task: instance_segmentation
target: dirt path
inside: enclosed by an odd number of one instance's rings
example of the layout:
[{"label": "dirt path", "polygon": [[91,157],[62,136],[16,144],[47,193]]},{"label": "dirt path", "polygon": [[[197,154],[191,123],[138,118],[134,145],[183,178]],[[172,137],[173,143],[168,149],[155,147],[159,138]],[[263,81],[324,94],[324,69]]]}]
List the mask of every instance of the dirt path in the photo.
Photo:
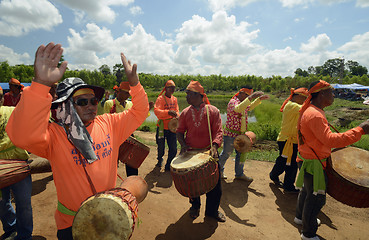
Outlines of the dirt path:
[{"label": "dirt path", "polygon": [[[248,239],[300,239],[300,228],[293,223],[297,194],[286,194],[280,189],[271,184],[268,174],[274,163],[248,160],[245,165],[246,173],[255,179],[249,186],[244,182],[233,180],[234,164],[231,158],[227,161],[225,173],[229,178],[221,183],[223,191],[220,209],[226,216],[228,220],[224,223],[218,223],[211,219],[205,218],[204,213],[205,197],[201,197],[202,203],[200,217],[193,221],[188,214],[189,204],[187,198],[181,196],[175,188],[169,172],[165,172],[154,167],[156,163],[156,150],[155,146],[150,146],[151,151],[148,157],[139,169],[139,175],[145,178],[149,186],[149,193],[147,197],[139,206],[139,218],[141,222],[135,230],[131,239],[135,240],[166,239],[214,239],[225,240]],[[327,201],[319,217],[323,223],[318,230],[318,234],[321,239],[368,239],[369,233],[369,209],[357,209],[342,204],[328,196]],[[34,239],[40,240],[45,239],[56,239],[56,228],[53,214],[57,203],[55,188],[51,173],[33,174],[33,194],[32,199],[34,222]],[[135,132],[136,135],[148,142],[154,142],[154,133]],[[121,176],[125,176],[125,169],[121,164],[118,171]],[[1,229],[0,235],[4,233]]]}]

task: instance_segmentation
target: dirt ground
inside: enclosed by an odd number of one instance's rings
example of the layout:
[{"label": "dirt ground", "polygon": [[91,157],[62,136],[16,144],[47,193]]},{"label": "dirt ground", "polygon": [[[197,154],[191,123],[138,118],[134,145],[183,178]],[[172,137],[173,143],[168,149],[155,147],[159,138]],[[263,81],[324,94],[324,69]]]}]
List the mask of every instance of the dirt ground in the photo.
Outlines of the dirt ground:
[{"label": "dirt ground", "polygon": [[[234,162],[231,158],[227,161],[225,173],[228,177],[222,184],[223,193],[219,210],[224,213],[227,219],[226,223],[219,223],[204,216],[205,196],[201,197],[202,203],[200,215],[195,221],[191,219],[188,212],[190,205],[187,198],[180,195],[176,190],[170,174],[162,169],[155,168],[156,160],[156,146],[150,146],[150,154],[139,169],[139,175],[145,178],[149,187],[149,192],[145,200],[140,204],[138,215],[141,222],[135,230],[131,239],[135,240],[142,239],[155,239],[159,240],[170,239],[219,239],[223,240],[250,239],[300,239],[301,228],[293,222],[294,217],[297,194],[284,193],[282,189],[276,187],[269,179],[268,175],[274,163],[248,160],[245,165],[245,173],[255,179],[249,186],[246,182],[234,180]],[[319,216],[322,223],[317,232],[321,239],[368,239],[369,233],[369,209],[353,208],[339,203],[328,195],[327,202]],[[56,239],[56,228],[54,217],[57,201],[55,188],[51,173],[33,174],[33,187],[32,200],[34,224],[33,239],[41,240],[46,239]],[[135,132],[135,134],[147,142],[155,143],[154,133]],[[121,163],[118,171],[120,175],[125,177],[125,168]],[[0,235],[4,234],[1,227]]]}]

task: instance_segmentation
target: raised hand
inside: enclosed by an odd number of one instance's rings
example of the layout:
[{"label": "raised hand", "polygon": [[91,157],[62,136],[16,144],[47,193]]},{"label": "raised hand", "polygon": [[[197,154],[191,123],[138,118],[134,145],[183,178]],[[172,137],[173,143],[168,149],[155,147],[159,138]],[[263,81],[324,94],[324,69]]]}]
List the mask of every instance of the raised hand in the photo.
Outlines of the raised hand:
[{"label": "raised hand", "polygon": [[43,84],[50,87],[55,83],[57,83],[62,77],[67,67],[67,61],[64,61],[58,68],[58,64],[64,49],[61,48],[61,44],[55,44],[52,42],[46,46],[42,45],[38,48],[35,56],[34,67],[35,77],[33,81]]},{"label": "raised hand", "polygon": [[129,82],[130,86],[135,86],[138,84],[139,80],[139,78],[137,72],[137,64],[133,64],[133,67],[130,62],[131,61],[128,61],[123,53],[121,53],[121,57],[122,63],[123,64],[125,73]]},{"label": "raised hand", "polygon": [[261,101],[262,100],[266,100],[270,98],[269,95],[263,95],[259,97]]},{"label": "raised hand", "polygon": [[250,101],[251,101],[257,98],[262,96],[263,95],[265,94],[261,91],[257,91],[253,93],[248,97]]}]

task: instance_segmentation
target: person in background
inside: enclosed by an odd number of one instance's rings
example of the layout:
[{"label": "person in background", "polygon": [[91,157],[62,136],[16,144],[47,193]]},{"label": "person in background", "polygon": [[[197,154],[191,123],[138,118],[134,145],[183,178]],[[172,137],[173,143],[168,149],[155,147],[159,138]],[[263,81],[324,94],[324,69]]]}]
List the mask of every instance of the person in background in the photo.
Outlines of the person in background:
[{"label": "person in background", "polygon": [[[22,180],[0,190],[0,217],[4,232],[0,239],[9,240],[15,239],[24,240],[28,240],[32,239],[33,226],[32,207],[31,203],[32,183],[31,175],[29,175]],[[3,91],[0,86],[0,159],[14,159],[27,161],[30,155],[24,150],[15,146],[9,138],[5,130],[8,120],[15,107],[3,106]],[[12,199],[11,192],[15,201],[16,210],[15,211],[11,202]]]},{"label": "person in background", "polygon": [[156,166],[160,168],[162,166],[163,158],[165,150],[165,140],[167,141],[168,149],[168,157],[165,166],[165,171],[169,171],[171,162],[177,153],[177,140],[176,133],[169,131],[168,124],[170,120],[179,116],[179,107],[177,102],[177,98],[173,94],[175,90],[175,84],[173,80],[168,80],[165,84],[165,86],[159,95],[155,103],[154,112],[158,119],[157,125],[156,138],[156,142],[158,146],[157,155],[157,162]]},{"label": "person in background", "polygon": [[[177,139],[181,146],[181,150],[180,154],[192,149],[210,149],[210,156],[214,158],[218,158],[218,149],[221,145],[222,141],[222,124],[219,110],[214,106],[210,104],[202,86],[198,81],[191,81],[186,90],[186,99],[190,106],[184,109],[180,115],[177,131]],[[218,211],[222,194],[220,174],[217,184],[210,192],[206,193],[206,203],[205,216],[213,218],[220,222],[225,222],[226,218],[222,213]],[[195,198],[190,198],[191,207],[189,213],[191,218],[196,219],[199,215],[201,203],[199,197]],[[208,140],[212,138],[212,142]]]},{"label": "person in background", "polygon": [[[67,67],[67,61],[63,62],[58,66],[63,50],[60,44],[55,44],[51,42],[47,46],[41,45],[36,52],[34,66],[35,77],[30,87],[25,88],[21,99],[10,118],[6,128],[7,133],[14,144],[41,157],[48,159],[52,167],[54,183],[57,191],[58,203],[55,215],[58,239],[73,239],[72,232],[72,224],[76,213],[84,200],[97,193],[115,188],[117,176],[117,162],[119,146],[141,125],[147,116],[149,109],[147,95],[138,78],[136,63],[132,67],[122,52],[121,58],[131,90],[133,105],[131,109],[115,114],[105,114],[97,116],[97,106],[105,91],[103,88],[86,84],[81,79],[72,77],[65,79],[58,84],[57,91],[58,99],[52,102],[52,98],[49,93],[50,87],[61,79]],[[49,123],[50,106],[57,108],[59,123]]]},{"label": "person in background", "polygon": [[[277,139],[277,143],[279,148],[279,155],[275,162],[274,166],[269,174],[271,180],[278,186],[282,186],[285,191],[295,193],[299,192],[294,185],[296,177],[297,171],[297,165],[296,160],[298,148],[297,123],[299,116],[299,111],[304,101],[306,100],[308,91],[307,88],[291,88],[291,93],[289,97],[285,100],[280,109],[281,112],[283,112],[281,130],[279,134]],[[280,181],[278,176],[285,172],[283,185]]]},{"label": "person in background", "polygon": [[326,182],[327,180],[325,171],[327,158],[330,156],[332,148],[341,148],[360,140],[362,135],[369,133],[369,119],[362,123],[357,127],[351,129],[343,133],[332,133],[324,112],[324,108],[330,106],[334,101],[333,87],[327,82],[320,80],[310,84],[308,95],[300,110],[300,114],[297,125],[298,131],[298,155],[297,162],[303,162],[296,182],[296,187],[302,189],[298,196],[296,211],[294,222],[302,226],[301,239],[306,240],[306,239],[319,240],[319,238],[316,234],[320,221],[317,217],[321,209],[326,204]]},{"label": "person in background", "polygon": [[[223,150],[220,155],[219,160],[221,176],[224,180],[228,177],[224,174],[225,165],[226,161],[232,153],[234,148],[233,143],[235,138],[239,135],[243,134],[247,131],[248,117],[248,111],[252,110],[261,103],[261,100],[269,99],[269,96],[260,91],[254,92],[252,88],[248,86],[244,86],[232,97],[228,104],[227,109],[227,119],[224,130],[224,139]],[[246,159],[246,153],[241,154],[236,150],[235,167],[235,179],[240,180],[251,182],[254,180],[251,177],[244,175],[244,163]]]},{"label": "person in background", "polygon": [[4,101],[3,105],[6,106],[16,106],[20,100],[22,92],[22,91],[24,87],[20,82],[20,81],[14,78],[11,78],[9,82],[9,87],[10,91],[4,95]]}]

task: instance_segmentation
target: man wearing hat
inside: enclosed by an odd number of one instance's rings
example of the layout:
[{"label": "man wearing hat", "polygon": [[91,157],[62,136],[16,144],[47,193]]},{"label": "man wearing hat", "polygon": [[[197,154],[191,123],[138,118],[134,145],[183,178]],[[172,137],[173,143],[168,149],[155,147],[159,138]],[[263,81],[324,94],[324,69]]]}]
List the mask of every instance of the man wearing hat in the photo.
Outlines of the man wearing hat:
[{"label": "man wearing hat", "polygon": [[309,239],[318,240],[319,238],[316,234],[320,221],[317,217],[321,209],[325,205],[326,199],[326,177],[325,170],[327,158],[330,156],[332,148],[341,148],[359,141],[362,135],[369,133],[369,120],[362,123],[357,127],[351,129],[343,133],[332,133],[331,131],[323,109],[331,105],[334,100],[333,87],[327,82],[321,80],[311,83],[309,88],[308,97],[303,104],[300,110],[300,114],[297,125],[298,129],[298,162],[303,161],[296,183],[297,188],[302,188],[299,194],[296,210],[296,216],[294,220],[296,224],[302,225],[302,230],[301,239]]},{"label": "man wearing hat", "polygon": [[[223,150],[219,158],[221,177],[224,179],[228,178],[224,173],[225,164],[227,160],[232,153],[234,148],[233,144],[235,139],[238,135],[242,135],[246,133],[247,129],[248,119],[248,111],[252,110],[261,103],[261,100],[269,99],[269,96],[260,91],[254,92],[252,88],[248,86],[244,86],[232,97],[228,104],[227,109],[227,119],[226,124],[224,130],[224,139]],[[244,153],[242,154],[236,150],[235,167],[235,179],[251,182],[254,180],[250,177],[245,175],[243,169],[246,155]]]},{"label": "man wearing hat", "polygon": [[62,77],[67,67],[66,60],[58,68],[58,63],[63,51],[60,44],[49,43],[46,47],[42,44],[37,50],[34,64],[35,72],[35,77],[30,87],[25,88],[20,102],[13,112],[6,129],[14,144],[49,160],[51,165],[58,198],[58,205],[55,215],[56,224],[58,229],[58,239],[72,239],[72,233],[71,228],[75,214],[84,200],[98,192],[109,190],[116,186],[117,164],[118,151],[119,147],[145,119],[149,110],[147,96],[138,79],[136,63],[132,66],[121,52],[121,58],[131,89],[133,108],[118,114],[107,114],[96,116],[98,103],[104,94],[104,88],[88,85],[78,78],[68,78],[59,83],[57,90],[58,99],[52,102],[52,107],[57,109],[59,123],[49,123],[49,112],[52,99],[49,93],[50,87]]},{"label": "man wearing hat", "polygon": [[[0,217],[4,232],[0,239],[23,239],[28,240],[32,239],[33,226],[32,209],[31,201],[32,183],[31,175],[29,175],[22,180],[14,183],[4,188],[0,189]],[[15,107],[3,106],[3,91],[0,86],[0,159],[14,159],[27,161],[29,157],[28,152],[13,145],[5,130],[8,120]],[[11,202],[12,196],[15,199],[16,211],[15,211]]]},{"label": "man wearing hat", "polygon": [[[180,115],[177,131],[177,139],[181,146],[181,154],[189,150],[210,149],[210,156],[214,158],[218,158],[218,149],[221,145],[222,141],[222,124],[219,110],[214,106],[210,105],[209,101],[204,91],[204,89],[198,81],[191,81],[186,90],[186,99],[190,106],[184,109]],[[220,176],[217,183],[217,185],[210,192],[206,193],[206,205],[205,216],[213,218],[220,222],[225,222],[226,218],[222,213],[218,211],[222,194]],[[199,215],[201,202],[200,201],[200,197],[190,199],[191,207],[189,212],[191,218],[196,219]]]},{"label": "man wearing hat", "polygon": [[18,103],[20,99],[22,91],[24,87],[17,79],[13,78],[11,78],[9,82],[9,87],[10,91],[4,95],[4,106],[16,106]]},{"label": "man wearing hat", "polygon": [[[271,180],[279,187],[282,186],[285,191],[295,193],[300,192],[295,188],[294,183],[296,178],[297,170],[297,165],[296,161],[298,144],[297,131],[297,121],[299,117],[299,111],[301,107],[303,102],[306,100],[308,91],[307,88],[291,88],[291,92],[289,97],[285,100],[280,109],[281,112],[283,112],[281,130],[278,136],[277,141],[279,149],[280,154],[276,160],[272,170],[269,175]],[[285,172],[283,185],[280,181],[278,176]]]},{"label": "man wearing hat", "polygon": [[168,157],[165,166],[165,171],[169,171],[171,162],[177,153],[177,139],[175,131],[169,129],[168,125],[171,120],[179,116],[179,107],[177,102],[177,98],[173,94],[175,90],[175,84],[173,80],[168,80],[165,85],[165,86],[159,95],[155,103],[154,112],[158,119],[157,125],[156,138],[156,142],[158,146],[157,155],[157,162],[156,166],[160,168],[162,166],[163,158],[165,150],[165,138],[169,149],[168,152]]}]

